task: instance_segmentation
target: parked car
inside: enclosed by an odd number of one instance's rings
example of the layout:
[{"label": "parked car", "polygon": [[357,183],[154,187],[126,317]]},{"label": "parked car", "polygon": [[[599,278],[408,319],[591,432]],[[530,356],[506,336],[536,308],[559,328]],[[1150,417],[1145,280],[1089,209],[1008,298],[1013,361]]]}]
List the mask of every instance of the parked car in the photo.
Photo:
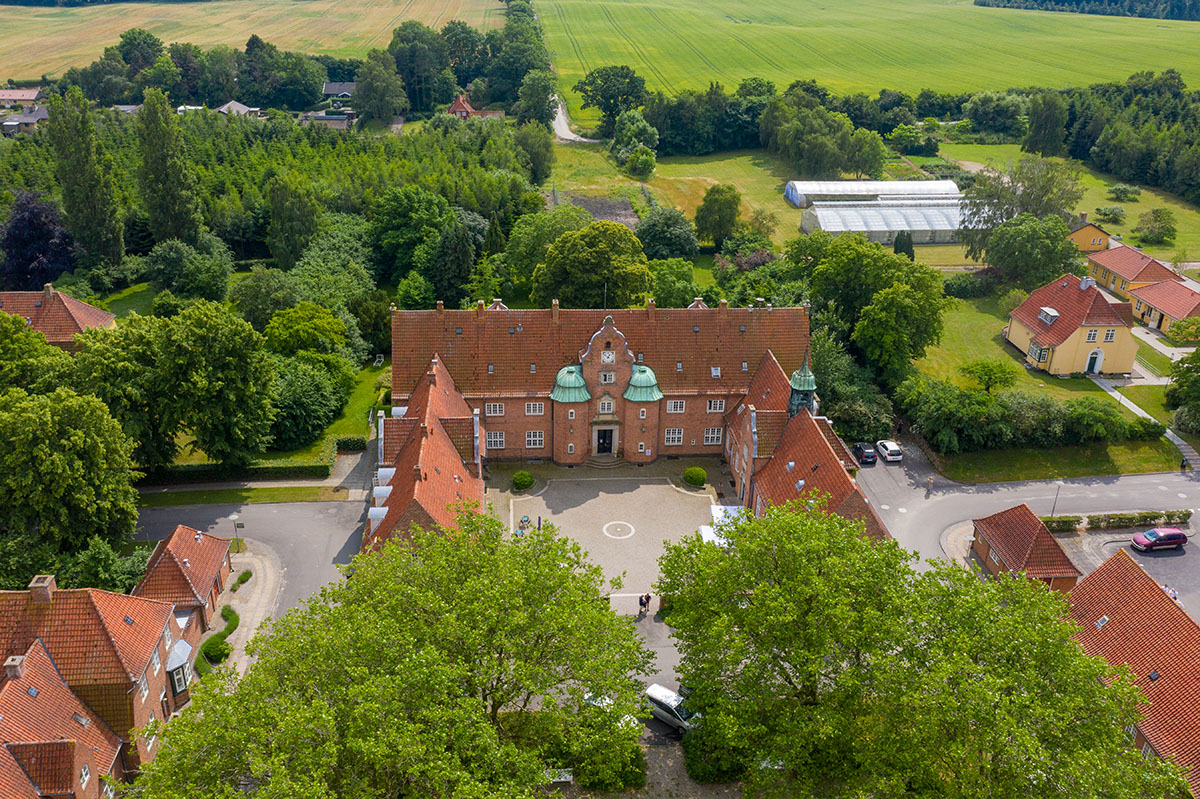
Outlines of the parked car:
[{"label": "parked car", "polygon": [[644,694],[653,716],[673,728],[682,732],[692,729],[701,718],[701,714],[695,713],[686,707],[684,697],[660,684],[652,684],[646,688]]},{"label": "parked car", "polygon": [[875,463],[877,459],[876,450],[871,444],[864,442],[858,442],[853,445],[852,450],[853,454],[860,464],[871,464]]},{"label": "parked car", "polygon": [[887,462],[898,462],[902,461],[903,455],[903,451],[897,443],[891,440],[881,440],[876,443],[876,448],[880,456]]},{"label": "parked car", "polygon": [[1187,541],[1187,534],[1178,528],[1172,527],[1159,527],[1133,536],[1131,543],[1134,548],[1140,551],[1145,551],[1164,548],[1182,549]]}]

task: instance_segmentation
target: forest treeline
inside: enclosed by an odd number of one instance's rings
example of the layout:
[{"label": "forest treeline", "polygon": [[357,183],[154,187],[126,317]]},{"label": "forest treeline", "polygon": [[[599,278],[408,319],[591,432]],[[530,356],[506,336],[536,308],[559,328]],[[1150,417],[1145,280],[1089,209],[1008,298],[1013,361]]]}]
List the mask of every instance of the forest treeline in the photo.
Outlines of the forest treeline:
[{"label": "forest treeline", "polygon": [[1012,0],[974,0],[974,5],[983,6],[1055,11],[1091,14],[1195,21],[1200,19],[1200,3],[1196,0]]}]

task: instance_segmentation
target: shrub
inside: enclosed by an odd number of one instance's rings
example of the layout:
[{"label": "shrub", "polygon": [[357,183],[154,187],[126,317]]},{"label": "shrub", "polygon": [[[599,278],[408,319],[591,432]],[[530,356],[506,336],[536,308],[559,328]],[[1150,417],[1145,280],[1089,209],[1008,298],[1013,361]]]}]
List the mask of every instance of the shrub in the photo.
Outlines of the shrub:
[{"label": "shrub", "polygon": [[1108,194],[1110,198],[1118,202],[1136,202],[1142,191],[1140,187],[1132,186],[1127,184],[1119,183],[1108,188]]},{"label": "shrub", "polygon": [[241,586],[251,578],[252,574],[251,570],[244,570],[238,577],[236,581],[232,584],[231,589],[232,592],[237,592]]},{"label": "shrub", "polygon": [[1123,224],[1126,218],[1126,211],[1122,206],[1118,205],[1095,207],[1095,215],[1096,221],[1102,224]]},{"label": "shrub", "polygon": [[201,654],[211,663],[218,664],[224,662],[232,652],[232,646],[225,640],[224,633],[219,633],[208,638],[201,646]]},{"label": "shrub", "polygon": [[601,771],[595,766],[610,759],[611,755],[587,758],[578,764],[574,770],[575,779],[581,787],[592,790],[613,791],[623,791],[641,788],[645,785],[647,768],[646,758],[641,747],[636,744],[629,749],[626,757],[619,764],[609,765]]},{"label": "shrub", "polygon": [[656,165],[656,161],[654,152],[645,146],[639,146],[630,155],[626,163],[626,167],[629,173],[633,176],[642,179],[648,178],[654,170]]},{"label": "shrub", "polygon": [[224,636],[229,636],[235,631],[240,624],[240,617],[231,605],[226,605],[222,608],[220,616],[226,621],[226,625],[221,634]]},{"label": "shrub", "polygon": [[943,287],[946,295],[962,299],[969,299],[981,297],[991,294],[999,287],[1001,280],[999,273],[995,270],[985,269],[971,273],[960,273],[946,280]]},{"label": "shrub", "polygon": [[513,491],[523,491],[531,487],[534,482],[533,476],[527,471],[522,470],[517,472],[513,475],[512,482]]},{"label": "shrub", "polygon": [[276,381],[275,416],[272,426],[275,447],[282,450],[293,450],[306,445],[319,438],[324,430],[337,416],[344,404],[345,398],[326,370],[319,365],[294,357],[281,357],[276,360]]},{"label": "shrub", "polygon": [[1132,440],[1155,440],[1163,436],[1166,430],[1166,426],[1160,422],[1154,419],[1141,417],[1128,423],[1127,433],[1127,437]]},{"label": "shrub", "polygon": [[1188,522],[1193,512],[1189,509],[1182,509],[1180,510],[1169,510],[1164,513],[1164,521],[1169,524],[1179,524]]},{"label": "shrub", "polygon": [[338,451],[345,451],[349,452],[362,451],[366,449],[367,445],[366,437],[361,435],[356,436],[341,436],[335,439],[335,444]]},{"label": "shrub", "polygon": [[1013,288],[1002,296],[1000,303],[1000,307],[1001,313],[1007,316],[1024,302],[1028,298],[1029,294],[1020,288]]},{"label": "shrub", "polygon": [[1071,532],[1077,529],[1083,520],[1082,516],[1056,516],[1052,517],[1041,517],[1041,520],[1050,532]]},{"label": "shrub", "polygon": [[684,482],[690,485],[698,487],[704,486],[707,480],[706,471],[701,467],[693,466],[687,468],[683,475]]},{"label": "shrub", "polygon": [[204,676],[210,674],[212,671],[212,667],[202,653],[196,657],[194,663],[194,670],[197,676]]},{"label": "shrub", "polygon": [[720,738],[712,726],[705,724],[697,727],[685,733],[682,739],[682,746],[686,771],[691,778],[700,783],[732,782],[741,778],[747,769],[745,755]]}]

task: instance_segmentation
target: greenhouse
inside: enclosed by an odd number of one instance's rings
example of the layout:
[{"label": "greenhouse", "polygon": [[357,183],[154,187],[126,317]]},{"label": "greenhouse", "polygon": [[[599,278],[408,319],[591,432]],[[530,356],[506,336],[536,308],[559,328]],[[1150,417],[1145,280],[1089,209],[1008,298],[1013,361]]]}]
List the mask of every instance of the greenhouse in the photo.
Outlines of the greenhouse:
[{"label": "greenhouse", "polygon": [[866,235],[869,240],[885,244],[892,244],[900,230],[911,233],[914,245],[956,243],[960,221],[961,197],[928,199],[889,199],[860,202],[816,202],[804,211],[801,222],[801,229],[806,235],[820,229],[834,235],[845,233],[860,233]]},{"label": "greenhouse", "polygon": [[952,180],[923,180],[891,181],[869,180],[843,181],[826,180],[822,181],[792,181],[787,184],[784,194],[787,200],[798,207],[804,208],[816,201],[864,201],[896,196],[919,197],[957,196],[960,192],[958,186]]}]

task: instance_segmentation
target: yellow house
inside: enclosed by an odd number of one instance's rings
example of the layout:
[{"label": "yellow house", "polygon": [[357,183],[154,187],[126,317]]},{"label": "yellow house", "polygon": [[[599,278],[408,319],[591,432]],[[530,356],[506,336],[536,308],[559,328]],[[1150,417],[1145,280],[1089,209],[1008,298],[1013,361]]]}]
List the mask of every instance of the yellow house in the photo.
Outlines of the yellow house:
[{"label": "yellow house", "polygon": [[1131,372],[1138,345],[1132,334],[1132,311],[1129,303],[1110,303],[1091,278],[1067,274],[1034,291],[1027,300],[1011,313],[1009,325],[1005,332],[1006,339],[1024,353],[1026,362],[1051,374],[1092,373],[1125,374]]},{"label": "yellow house", "polygon": [[1149,326],[1168,332],[1172,323],[1182,318],[1200,316],[1200,294],[1180,282],[1172,281],[1164,281],[1130,290],[1134,303],[1133,313]]},{"label": "yellow house", "polygon": [[1086,214],[1080,214],[1080,224],[1071,231],[1068,238],[1076,244],[1081,253],[1090,253],[1108,249],[1110,244],[1110,235],[1096,224],[1087,222]]},{"label": "yellow house", "polygon": [[1168,267],[1137,249],[1126,245],[1122,245],[1117,247],[1086,254],[1088,274],[1100,285],[1123,299],[1132,300],[1129,290],[1163,281],[1178,281],[1182,279]]}]

